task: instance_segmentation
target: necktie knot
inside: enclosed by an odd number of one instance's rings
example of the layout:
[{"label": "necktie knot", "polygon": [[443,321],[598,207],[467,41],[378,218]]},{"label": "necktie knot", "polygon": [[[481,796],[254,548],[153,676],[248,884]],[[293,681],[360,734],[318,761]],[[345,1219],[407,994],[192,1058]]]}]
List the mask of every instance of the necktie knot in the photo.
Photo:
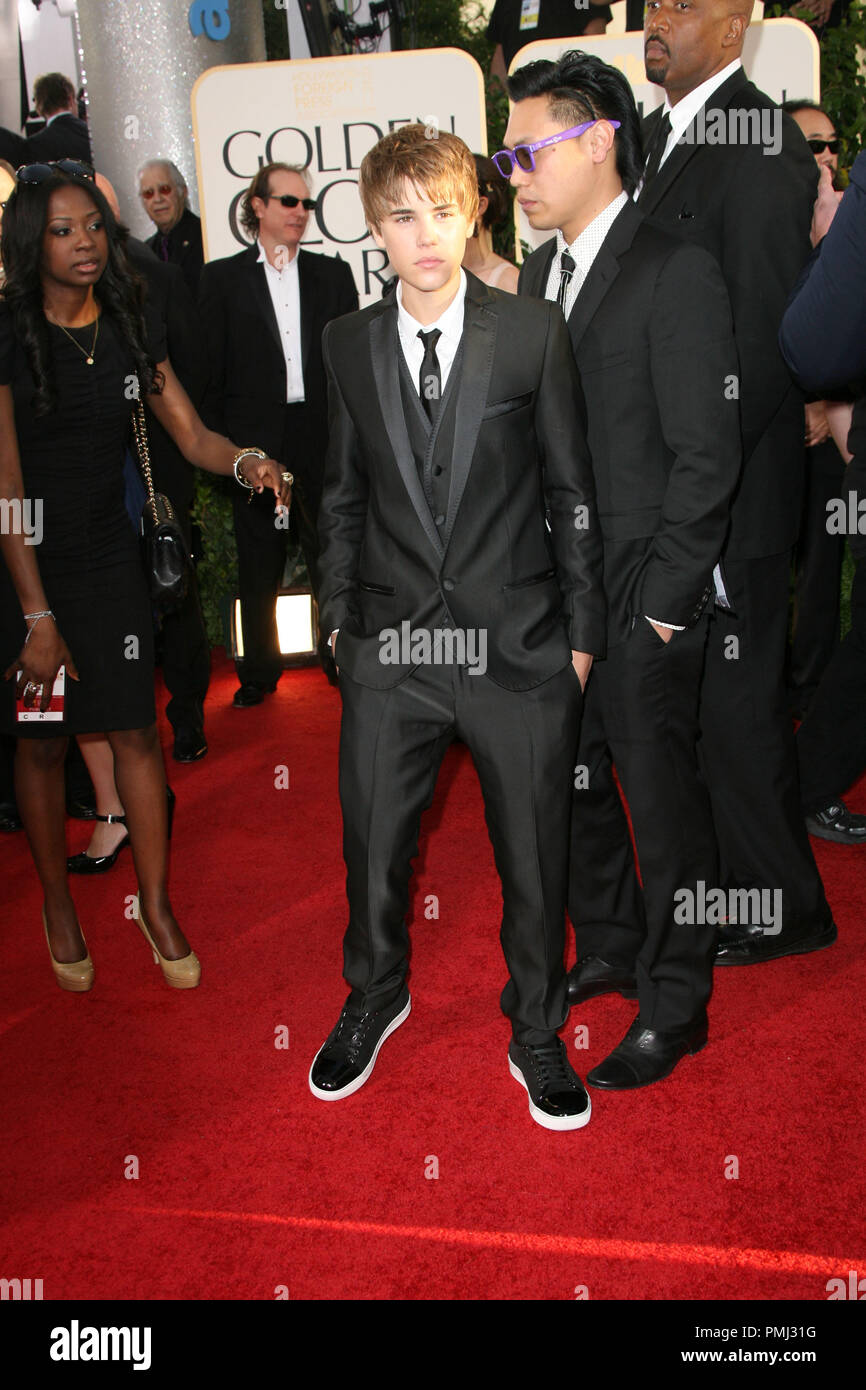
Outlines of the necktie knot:
[{"label": "necktie knot", "polygon": [[665,112],[662,116],[649,149],[644,176],[644,185],[648,183],[655,177],[658,172],[672,127],[669,113]]}]

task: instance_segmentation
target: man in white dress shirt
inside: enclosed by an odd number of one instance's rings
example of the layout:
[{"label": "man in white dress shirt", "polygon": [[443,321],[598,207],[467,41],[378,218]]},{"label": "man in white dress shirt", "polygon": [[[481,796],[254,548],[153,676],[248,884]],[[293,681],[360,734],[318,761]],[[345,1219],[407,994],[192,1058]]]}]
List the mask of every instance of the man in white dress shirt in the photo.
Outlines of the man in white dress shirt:
[{"label": "man in white dress shirt", "polygon": [[358,300],[351,271],[344,261],[300,249],[315,204],[305,172],[284,164],[265,165],[254,178],[241,203],[240,222],[254,241],[247,250],[204,267],[199,297],[211,374],[202,413],[241,447],[257,445],[285,464],[294,477],[290,530],[276,526],[272,508],[262,507],[260,498],[238,497],[234,510],[245,655],[236,663],[241,684],[232,701],[239,709],[259,704],[275,687],[282,669],[276,633],[275,602],[284,570],[287,535],[292,534],[302,547],[314,595],[317,588],[317,517],[327,436],[327,401],[320,338],[328,321],[357,308]]}]

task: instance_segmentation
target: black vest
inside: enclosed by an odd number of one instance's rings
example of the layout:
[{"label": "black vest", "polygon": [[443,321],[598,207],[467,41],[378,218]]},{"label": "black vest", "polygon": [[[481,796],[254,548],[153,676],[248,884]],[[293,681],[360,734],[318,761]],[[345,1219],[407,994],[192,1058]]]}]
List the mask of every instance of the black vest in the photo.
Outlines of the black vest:
[{"label": "black vest", "polygon": [[449,373],[444,393],[431,425],[414,384],[398,337],[396,348],[398,354],[401,395],[409,439],[431,515],[445,545],[448,539],[447,519],[451,482],[457,392],[463,357],[463,339]]}]

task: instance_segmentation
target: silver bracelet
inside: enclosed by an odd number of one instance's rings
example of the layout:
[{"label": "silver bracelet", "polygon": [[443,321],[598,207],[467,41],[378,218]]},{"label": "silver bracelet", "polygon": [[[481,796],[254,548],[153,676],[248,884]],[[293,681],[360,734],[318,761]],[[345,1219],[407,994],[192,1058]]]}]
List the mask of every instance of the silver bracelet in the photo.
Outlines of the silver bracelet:
[{"label": "silver bracelet", "polygon": [[254,486],[247,482],[240,472],[239,467],[241,461],[248,456],[254,456],[264,460],[267,456],[262,450],[253,447],[240,450],[235,456],[233,462],[234,472],[236,480],[240,485],[252,491]]},{"label": "silver bracelet", "polygon": [[34,620],[28,630],[24,645],[25,647],[29,641],[33,631],[38,623],[42,618],[49,617],[56,622],[55,616],[52,610],[43,610],[35,613],[23,614],[25,621]]}]

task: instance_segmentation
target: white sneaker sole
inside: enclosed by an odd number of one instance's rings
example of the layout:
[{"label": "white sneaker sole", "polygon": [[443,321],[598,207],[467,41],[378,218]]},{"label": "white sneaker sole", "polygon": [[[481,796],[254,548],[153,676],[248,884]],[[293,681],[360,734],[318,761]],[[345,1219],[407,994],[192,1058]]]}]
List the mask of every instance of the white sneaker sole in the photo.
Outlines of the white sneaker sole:
[{"label": "white sneaker sole", "polygon": [[582,1128],[588,1123],[591,1116],[591,1099],[588,1095],[588,1105],[586,1111],[578,1116],[555,1117],[548,1114],[540,1109],[534,1104],[525,1079],[521,1071],[513,1062],[509,1055],[508,1062],[510,1071],[512,1075],[526,1090],[529,1101],[529,1110],[532,1117],[539,1125],[547,1129],[557,1131],[568,1131]]},{"label": "white sneaker sole", "polygon": [[324,1101],[336,1101],[355,1093],[365,1084],[373,1070],[379,1051],[386,1040],[406,1019],[411,1011],[411,996],[405,1007],[388,1025],[378,1042],[372,1057],[364,1071],[353,1081],[338,1091],[328,1091],[320,1089],[313,1083],[312,1072],[316,1062],[324,1047],[320,1048],[313,1060],[308,1078],[309,1087],[314,1096]]}]

